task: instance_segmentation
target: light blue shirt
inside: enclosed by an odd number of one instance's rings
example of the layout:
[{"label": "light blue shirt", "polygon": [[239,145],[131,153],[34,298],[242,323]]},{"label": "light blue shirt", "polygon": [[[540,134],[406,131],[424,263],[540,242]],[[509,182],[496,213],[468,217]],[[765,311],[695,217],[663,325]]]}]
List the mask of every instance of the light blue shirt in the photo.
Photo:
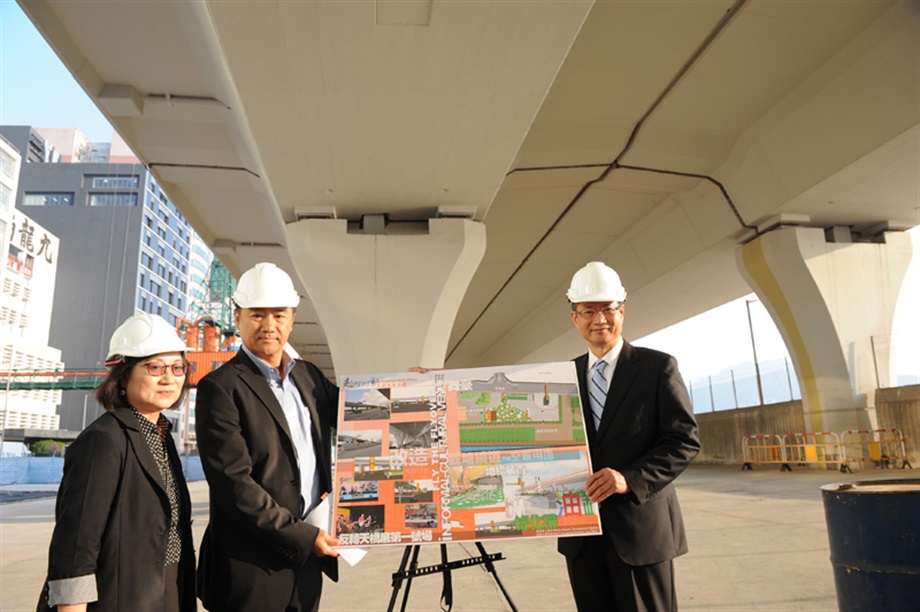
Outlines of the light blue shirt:
[{"label": "light blue shirt", "polygon": [[613,375],[621,352],[624,345],[624,341],[622,335],[612,349],[600,358],[596,357],[589,349],[588,354],[587,380],[590,381],[596,367],[597,362],[602,360],[608,362],[604,372],[606,380],[608,394],[611,386]]},{"label": "light blue shirt", "polygon": [[285,416],[291,434],[300,472],[301,500],[301,517],[305,517],[320,501],[320,480],[317,470],[317,464],[312,433],[312,420],[309,410],[303,401],[300,393],[290,374],[297,363],[286,352],[283,354],[281,366],[285,374],[282,380],[279,370],[269,365],[243,346],[242,349],[256,365],[267,381]]}]

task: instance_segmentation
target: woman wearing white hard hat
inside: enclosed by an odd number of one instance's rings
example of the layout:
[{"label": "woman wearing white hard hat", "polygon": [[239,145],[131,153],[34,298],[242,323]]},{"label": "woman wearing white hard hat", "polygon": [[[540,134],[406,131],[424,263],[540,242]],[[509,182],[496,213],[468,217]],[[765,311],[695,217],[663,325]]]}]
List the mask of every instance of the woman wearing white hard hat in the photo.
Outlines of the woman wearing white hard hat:
[{"label": "woman wearing white hard hat", "polygon": [[179,406],[188,394],[186,348],[172,327],[158,315],[142,314],[131,317],[114,332],[105,364],[111,369],[94,394],[106,413],[87,427],[68,448],[56,508],[56,523],[50,546],[48,576],[37,609],[65,611],[87,610],[196,611],[194,572],[195,563],[190,524],[191,504],[169,423],[161,411]]}]

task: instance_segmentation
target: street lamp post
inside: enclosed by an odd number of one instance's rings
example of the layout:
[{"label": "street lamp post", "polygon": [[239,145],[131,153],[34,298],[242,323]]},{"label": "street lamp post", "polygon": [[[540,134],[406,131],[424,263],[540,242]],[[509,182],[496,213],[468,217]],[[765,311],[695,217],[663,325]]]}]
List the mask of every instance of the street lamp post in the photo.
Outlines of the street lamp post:
[{"label": "street lamp post", "polygon": [[758,300],[745,300],[749,325],[752,347],[755,368],[755,372],[759,398],[760,404],[762,407],[764,404],[764,398],[760,370],[756,351],[750,306],[751,302],[755,302]]}]

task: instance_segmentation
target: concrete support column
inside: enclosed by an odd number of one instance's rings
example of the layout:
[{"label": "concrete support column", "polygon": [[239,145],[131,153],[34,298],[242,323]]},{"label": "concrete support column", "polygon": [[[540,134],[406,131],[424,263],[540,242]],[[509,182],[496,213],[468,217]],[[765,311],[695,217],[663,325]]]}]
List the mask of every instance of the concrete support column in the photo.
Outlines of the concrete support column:
[{"label": "concrete support column", "polygon": [[876,388],[894,383],[890,341],[895,307],[912,253],[910,237],[902,232],[885,232],[881,243],[853,243],[848,241],[850,231],[829,231],[827,237],[824,229],[795,227],[772,231],[739,248],[737,252],[737,266],[770,313],[784,339],[794,363],[802,392],[806,426],[812,431],[831,431],[837,433],[850,429],[875,428],[874,397]]},{"label": "concrete support column", "polygon": [[289,253],[316,309],[324,329],[337,375],[403,371],[412,366],[443,367],[450,334],[460,303],[485,251],[485,227],[480,223],[463,219],[430,219],[427,233],[405,234],[390,233],[390,225],[384,233],[349,233],[346,220],[309,219],[286,225]]}]

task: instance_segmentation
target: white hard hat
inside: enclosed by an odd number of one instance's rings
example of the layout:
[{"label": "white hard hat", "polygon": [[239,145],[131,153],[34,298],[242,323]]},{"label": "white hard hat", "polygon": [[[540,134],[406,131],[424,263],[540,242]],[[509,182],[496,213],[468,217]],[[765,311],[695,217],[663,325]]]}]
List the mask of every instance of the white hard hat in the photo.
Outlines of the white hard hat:
[{"label": "white hard hat", "polygon": [[295,290],[291,279],[287,273],[272,263],[263,262],[246,271],[241,277],[232,297],[235,303],[242,308],[282,308],[287,307],[296,308],[301,298]]},{"label": "white hard hat", "polygon": [[566,293],[568,300],[573,303],[588,302],[625,302],[627,293],[621,282],[619,275],[611,268],[607,266],[602,262],[590,262],[576,272],[572,279],[570,287]]},{"label": "white hard hat", "polygon": [[130,317],[120,326],[116,329],[111,338],[109,352],[106,361],[107,365],[120,361],[125,357],[145,357],[162,353],[173,352],[184,352],[188,350],[184,343],[178,336],[176,330],[160,316],[146,313],[141,313]]}]

